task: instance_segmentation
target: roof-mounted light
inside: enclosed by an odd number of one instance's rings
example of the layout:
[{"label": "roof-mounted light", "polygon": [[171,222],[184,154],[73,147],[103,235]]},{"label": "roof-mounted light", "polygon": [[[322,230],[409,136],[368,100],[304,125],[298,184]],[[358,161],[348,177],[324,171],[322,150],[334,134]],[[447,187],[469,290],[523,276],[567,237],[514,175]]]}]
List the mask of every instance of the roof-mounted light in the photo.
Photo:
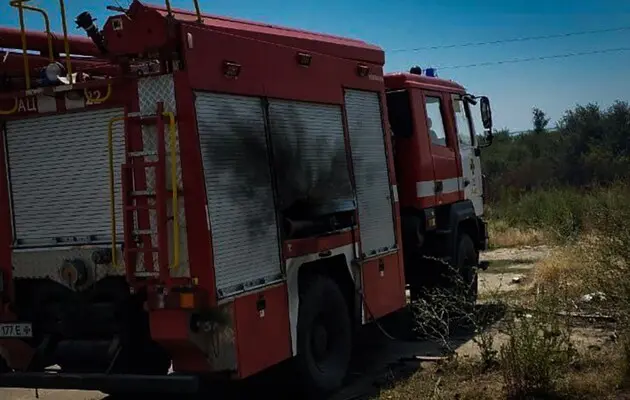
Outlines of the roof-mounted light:
[{"label": "roof-mounted light", "polygon": [[426,76],[429,77],[437,77],[437,72],[435,68],[427,68],[425,71]]},{"label": "roof-mounted light", "polygon": [[422,75],[422,68],[418,66],[415,66],[411,67],[409,72],[412,74],[417,75]]}]

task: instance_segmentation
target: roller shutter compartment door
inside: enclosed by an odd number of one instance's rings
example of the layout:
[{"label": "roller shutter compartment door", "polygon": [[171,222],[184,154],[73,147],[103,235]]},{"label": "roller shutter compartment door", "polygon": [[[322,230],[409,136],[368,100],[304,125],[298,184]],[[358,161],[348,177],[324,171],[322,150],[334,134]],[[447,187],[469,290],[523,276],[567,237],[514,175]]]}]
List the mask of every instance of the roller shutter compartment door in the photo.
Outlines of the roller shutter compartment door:
[{"label": "roller shutter compartment door", "polygon": [[363,256],[368,257],[393,249],[396,245],[392,204],[381,112],[379,93],[356,90],[345,90],[345,102],[357,195],[359,218],[360,234]]},{"label": "roller shutter compartment door", "polygon": [[[107,140],[108,124],[111,118],[124,116],[123,110],[118,108],[39,117],[7,122],[7,148],[15,235],[18,246],[48,246],[58,244],[96,242],[107,243],[111,238],[110,197]],[[114,125],[114,161],[115,193],[119,239],[123,231],[121,201],[120,167],[124,161],[124,138],[122,122]]]},{"label": "roller shutter compartment door", "polygon": [[354,195],[350,180],[344,136],[342,111],[341,106],[270,99],[269,104],[269,117],[275,167],[278,183],[279,198],[282,210],[289,207],[297,200],[306,200],[309,207],[309,212],[318,215],[355,210]]},{"label": "roller shutter compartment door", "polygon": [[280,250],[263,110],[261,100],[257,98],[209,93],[196,93],[196,109],[207,195],[208,209],[212,239],[216,284],[219,297],[224,297],[251,288],[272,283],[281,279]]}]

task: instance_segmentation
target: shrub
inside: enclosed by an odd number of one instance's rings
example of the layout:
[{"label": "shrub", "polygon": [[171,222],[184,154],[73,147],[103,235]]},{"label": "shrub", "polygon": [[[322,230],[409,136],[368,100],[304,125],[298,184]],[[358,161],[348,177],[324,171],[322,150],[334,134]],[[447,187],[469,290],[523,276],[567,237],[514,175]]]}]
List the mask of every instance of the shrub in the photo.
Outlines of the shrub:
[{"label": "shrub", "polygon": [[507,397],[519,399],[534,396],[550,395],[556,392],[558,384],[567,366],[573,359],[576,354],[570,339],[570,330],[557,319],[547,312],[540,311],[540,313],[523,315],[509,322],[507,331],[509,338],[507,342],[500,347],[499,360]]}]

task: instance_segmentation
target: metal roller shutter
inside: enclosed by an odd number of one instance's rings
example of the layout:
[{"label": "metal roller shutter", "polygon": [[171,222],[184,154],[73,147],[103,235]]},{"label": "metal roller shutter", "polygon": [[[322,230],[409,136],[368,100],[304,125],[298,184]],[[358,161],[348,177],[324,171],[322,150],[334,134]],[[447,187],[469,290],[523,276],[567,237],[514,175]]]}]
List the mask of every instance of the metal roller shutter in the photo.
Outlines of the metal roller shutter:
[{"label": "metal roller shutter", "polygon": [[203,163],[212,236],[216,285],[220,298],[281,279],[280,249],[263,111],[261,99],[231,95],[208,93],[196,93],[196,111]]},{"label": "metal roller shutter", "polygon": [[318,208],[309,210],[317,214],[324,214],[355,209],[354,196],[349,176],[343,126],[342,111],[340,106],[279,100],[269,100],[269,116],[272,142],[278,182],[279,199],[283,208],[291,205],[296,199],[308,197],[309,205],[316,204]]},{"label": "metal roller shutter", "polygon": [[395,247],[396,243],[393,218],[393,212],[382,122],[380,102],[378,93],[355,90],[346,90],[345,95],[345,101],[357,194],[359,216],[360,232],[363,256],[367,257],[390,250]]},{"label": "metal roller shutter", "polygon": [[[123,116],[123,110],[118,108],[49,116],[12,121],[7,124],[7,147],[15,231],[18,245],[29,246],[49,246],[69,241],[84,242],[107,242],[110,238],[111,221],[110,223],[109,178],[107,140],[108,124],[111,118]],[[118,230],[121,235],[123,230],[122,221],[120,183],[120,166],[124,161],[124,137],[122,124],[115,124],[114,139],[114,158]]]}]

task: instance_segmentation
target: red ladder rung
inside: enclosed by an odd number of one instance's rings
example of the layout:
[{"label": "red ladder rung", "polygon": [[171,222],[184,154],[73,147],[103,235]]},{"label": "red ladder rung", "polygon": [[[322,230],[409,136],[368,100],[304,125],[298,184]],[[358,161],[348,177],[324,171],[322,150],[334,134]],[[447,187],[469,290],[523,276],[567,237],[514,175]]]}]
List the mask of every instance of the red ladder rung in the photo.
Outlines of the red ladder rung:
[{"label": "red ladder rung", "polygon": [[156,124],[158,121],[158,116],[154,115],[139,115],[139,113],[130,113],[127,115],[127,119],[132,122],[138,122],[142,124],[143,125],[149,125]]},{"label": "red ladder rung", "polygon": [[[146,205],[139,205],[127,206],[125,207],[125,211],[139,211],[156,210],[157,208],[158,207],[154,204],[148,204]],[[137,197],[139,196],[134,196]]]},{"label": "red ladder rung", "polygon": [[129,251],[131,253],[154,253],[159,252],[159,249],[157,248],[145,248],[140,247],[136,248],[131,248],[126,251]]},{"label": "red ladder rung", "polygon": [[133,169],[140,168],[140,169],[145,168],[143,169],[150,168],[156,168],[161,164],[158,162],[134,162],[130,164],[129,163],[129,168]]}]

